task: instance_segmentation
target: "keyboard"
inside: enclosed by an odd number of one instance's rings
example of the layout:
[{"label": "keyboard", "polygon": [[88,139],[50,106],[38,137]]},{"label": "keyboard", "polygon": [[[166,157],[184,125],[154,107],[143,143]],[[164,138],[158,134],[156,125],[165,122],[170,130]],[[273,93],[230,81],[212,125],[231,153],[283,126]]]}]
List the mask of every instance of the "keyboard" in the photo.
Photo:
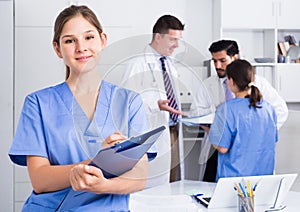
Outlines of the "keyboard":
[{"label": "keyboard", "polygon": [[195,195],[190,196],[195,200],[198,202],[196,203],[199,203],[205,206],[206,207],[208,207],[208,205],[211,199],[211,197],[199,197]]},{"label": "keyboard", "polygon": [[204,197],[201,199],[203,199],[209,203],[211,199],[211,197]]}]

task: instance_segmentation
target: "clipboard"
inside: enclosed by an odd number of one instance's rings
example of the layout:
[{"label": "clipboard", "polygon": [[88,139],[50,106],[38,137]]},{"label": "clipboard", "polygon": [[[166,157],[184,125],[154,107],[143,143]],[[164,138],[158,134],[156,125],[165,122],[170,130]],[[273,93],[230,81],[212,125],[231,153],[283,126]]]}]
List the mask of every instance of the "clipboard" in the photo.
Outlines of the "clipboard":
[{"label": "clipboard", "polygon": [[119,176],[128,171],[132,169],[136,164],[154,143],[165,129],[165,125],[157,128],[135,137],[130,138],[115,145],[104,149],[101,149],[93,159],[90,165],[96,166],[102,170],[104,177],[109,178]]},{"label": "clipboard", "polygon": [[[158,138],[166,128],[165,126],[161,126],[138,136],[130,138],[115,145],[107,148],[101,149],[92,160],[90,164],[99,168],[102,170],[104,177],[109,178],[119,176],[128,171],[132,169],[136,164],[150,148],[154,144]],[[56,210],[57,211],[66,211],[89,203],[100,198],[106,194],[97,194],[89,192],[79,191],[75,191],[71,188]]]}]

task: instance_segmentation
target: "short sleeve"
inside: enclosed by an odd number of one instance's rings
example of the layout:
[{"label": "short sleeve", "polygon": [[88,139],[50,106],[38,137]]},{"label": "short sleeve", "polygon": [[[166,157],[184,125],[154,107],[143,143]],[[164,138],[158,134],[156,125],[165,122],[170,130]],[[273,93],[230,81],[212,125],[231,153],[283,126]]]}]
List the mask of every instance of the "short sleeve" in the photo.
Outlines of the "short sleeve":
[{"label": "short sleeve", "polygon": [[215,117],[209,133],[209,141],[213,144],[221,147],[228,148],[230,147],[232,133],[230,127],[227,120],[231,120],[229,116],[231,115],[228,111],[225,103],[224,103],[217,108]]},{"label": "short sleeve", "polygon": [[15,163],[19,165],[26,166],[26,155],[33,155],[47,157],[44,132],[43,127],[43,123],[41,118],[41,114],[39,108],[39,104],[35,96],[33,95],[31,96],[27,96],[25,100],[23,108],[19,119],[17,128],[9,153],[10,159]]}]

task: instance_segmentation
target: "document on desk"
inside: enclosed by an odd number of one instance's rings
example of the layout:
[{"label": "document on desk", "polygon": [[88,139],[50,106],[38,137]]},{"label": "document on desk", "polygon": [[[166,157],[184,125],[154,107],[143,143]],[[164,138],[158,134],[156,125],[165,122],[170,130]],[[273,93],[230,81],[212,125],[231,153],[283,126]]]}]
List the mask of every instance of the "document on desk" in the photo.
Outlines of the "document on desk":
[{"label": "document on desk", "polygon": [[204,115],[200,116],[186,117],[180,119],[180,121],[189,126],[194,126],[204,124],[212,124],[215,116],[215,113],[212,113]]}]

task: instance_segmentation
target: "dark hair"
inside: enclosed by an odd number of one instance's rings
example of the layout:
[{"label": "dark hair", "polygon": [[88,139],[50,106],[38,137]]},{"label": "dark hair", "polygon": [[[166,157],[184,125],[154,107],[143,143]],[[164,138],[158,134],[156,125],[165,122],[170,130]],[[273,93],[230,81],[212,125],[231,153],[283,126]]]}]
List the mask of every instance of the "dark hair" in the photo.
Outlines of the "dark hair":
[{"label": "dark hair", "polygon": [[210,53],[214,53],[225,50],[227,53],[227,55],[232,57],[233,56],[237,54],[239,54],[239,48],[237,42],[232,40],[218,40],[220,41],[213,42],[209,48]]},{"label": "dark hair", "polygon": [[153,35],[154,33],[167,34],[169,29],[178,30],[184,30],[184,26],[179,19],[171,15],[162,15],[157,21],[153,27],[152,33],[153,31]]},{"label": "dark hair", "polygon": [[256,104],[261,101],[262,97],[262,95],[257,87],[253,85],[254,77],[255,77],[254,73],[254,69],[253,67],[248,61],[244,60],[238,59],[229,64],[226,69],[227,76],[229,79],[233,79],[234,82],[237,86],[240,92],[241,91],[247,90],[251,88],[251,92],[249,96],[249,99],[250,103],[249,107],[253,106],[255,108],[259,108],[261,107]]},{"label": "dark hair", "polygon": [[[102,27],[94,12],[86,6],[82,5],[83,6],[78,6],[72,5],[72,6],[65,8],[57,17],[55,21],[54,27],[54,31],[53,42],[57,43],[58,46],[60,46],[60,38],[64,25],[72,18],[78,15],[80,15],[84,18],[96,28],[99,33],[99,34],[101,38],[101,34],[103,31]],[[68,79],[70,72],[69,68],[70,67],[66,66],[66,79]]]}]

